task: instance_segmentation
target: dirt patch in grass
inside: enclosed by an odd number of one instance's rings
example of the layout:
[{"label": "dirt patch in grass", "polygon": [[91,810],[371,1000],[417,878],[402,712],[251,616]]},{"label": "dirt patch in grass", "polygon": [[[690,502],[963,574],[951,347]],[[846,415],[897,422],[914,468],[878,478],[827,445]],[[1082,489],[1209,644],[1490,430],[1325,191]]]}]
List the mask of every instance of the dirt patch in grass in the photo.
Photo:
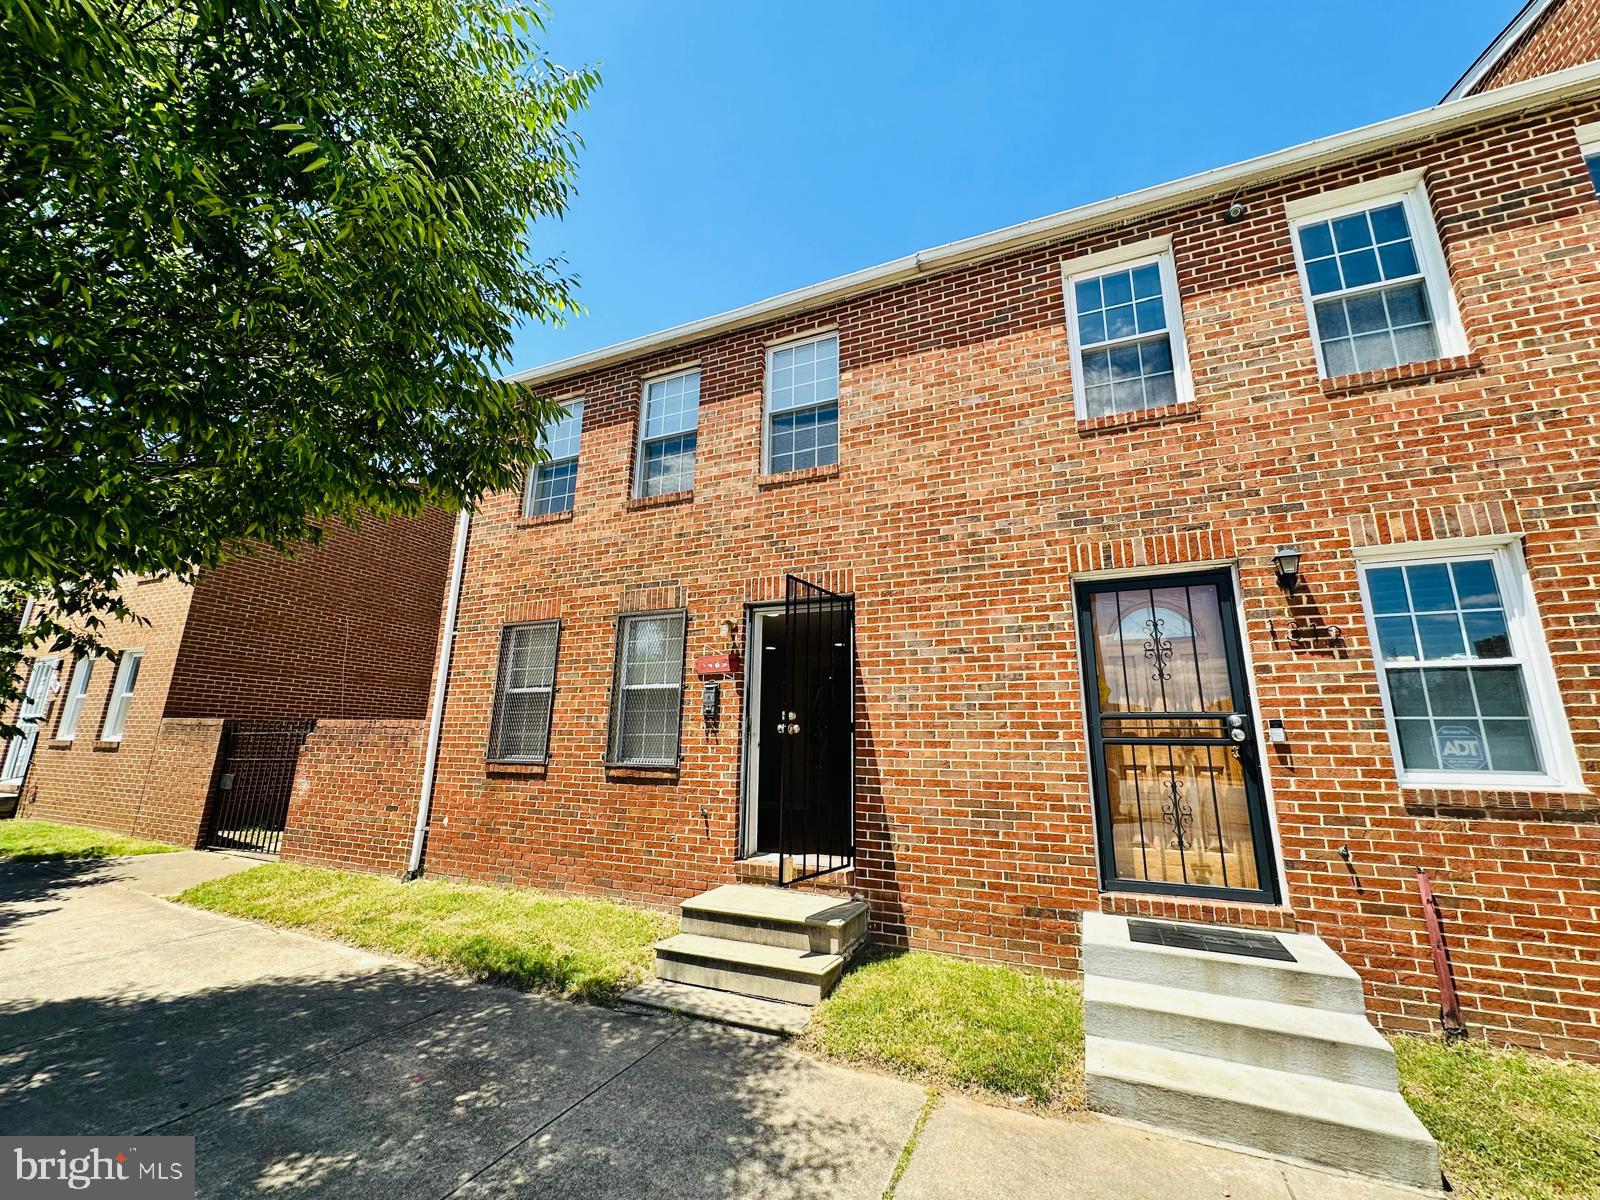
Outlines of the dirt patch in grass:
[{"label": "dirt patch in grass", "polygon": [[1061,1112],[1083,1107],[1081,989],[1075,984],[1001,966],[969,962],[924,952],[872,954],[846,975],[816,1015],[800,1045],[821,1056],[838,1061],[871,1065],[936,1086],[981,1092],[988,1096]]},{"label": "dirt patch in grass", "polygon": [[607,1004],[650,973],[654,942],[676,931],[676,921],[661,913],[608,900],[422,880],[406,883],[383,877],[290,864],[269,864],[190,888],[177,900],[208,910],[312,933],[367,949],[419,961],[471,979]]},{"label": "dirt patch in grass", "polygon": [[93,859],[176,852],[180,847],[97,829],[22,818],[0,821],[0,860],[23,861],[57,861],[79,859]]},{"label": "dirt patch in grass", "polygon": [[1491,1049],[1480,1043],[1446,1044],[1436,1039],[1394,1038],[1403,1094],[1440,1145],[1444,1171],[1463,1200],[1592,1200],[1600,1196],[1600,1066],[1555,1060],[1523,1051]]}]

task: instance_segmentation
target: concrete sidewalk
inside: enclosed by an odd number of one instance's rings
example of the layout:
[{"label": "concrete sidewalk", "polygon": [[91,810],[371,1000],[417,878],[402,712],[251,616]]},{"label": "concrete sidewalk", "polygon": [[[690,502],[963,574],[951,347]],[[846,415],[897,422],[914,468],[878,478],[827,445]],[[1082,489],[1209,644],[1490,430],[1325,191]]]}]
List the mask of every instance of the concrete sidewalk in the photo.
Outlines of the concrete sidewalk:
[{"label": "concrete sidewalk", "polygon": [[[927,1098],[920,1086],[818,1062],[771,1038],[652,1014],[606,1010],[455,981],[421,968],[306,937],[172,905],[158,897],[256,863],[217,854],[187,853],[86,864],[0,864],[0,1134],[159,1133],[195,1135],[200,1196],[453,1197],[882,1197]],[[1055,1121],[950,1097],[928,1119],[895,1194],[899,1200],[945,1197],[1182,1197],[1186,1200],[1382,1200],[1416,1194],[1180,1140],[1092,1117]]]}]

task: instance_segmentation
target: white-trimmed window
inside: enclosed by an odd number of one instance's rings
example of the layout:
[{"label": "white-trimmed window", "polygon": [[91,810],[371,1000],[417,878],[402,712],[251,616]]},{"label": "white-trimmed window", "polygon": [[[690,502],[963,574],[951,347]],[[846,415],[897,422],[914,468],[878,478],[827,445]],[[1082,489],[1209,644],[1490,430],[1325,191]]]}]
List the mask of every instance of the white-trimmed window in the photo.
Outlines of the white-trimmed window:
[{"label": "white-trimmed window", "polygon": [[1566,788],[1579,785],[1575,756],[1518,547],[1513,543],[1485,545],[1441,543],[1433,546],[1363,550],[1360,568],[1363,599],[1400,780],[1407,784],[1494,787]]},{"label": "white-trimmed window", "polygon": [[123,736],[127,718],[138,680],[144,651],[130,648],[121,654],[116,675],[113,682],[100,737],[101,741],[120,741]]},{"label": "white-trimmed window", "polygon": [[506,626],[502,633],[494,710],[490,739],[489,759],[496,762],[545,763],[548,757],[555,675],[559,642],[559,622],[554,620]]},{"label": "white-trimmed window", "polygon": [[839,342],[837,333],[830,333],[768,348],[765,380],[766,446],[765,470],[773,474],[838,463]]},{"label": "white-trimmed window", "polygon": [[1578,127],[1577,132],[1581,152],[1588,170],[1590,181],[1597,194],[1600,195],[1600,121]]},{"label": "white-trimmed window", "polygon": [[548,459],[531,467],[525,491],[523,511],[526,517],[566,512],[573,510],[578,469],[584,402],[582,398],[566,401],[566,414],[544,431],[544,447]]},{"label": "white-trimmed window", "polygon": [[56,732],[57,740],[70,741],[75,739],[78,721],[84,705],[94,666],[93,657],[85,655],[78,658],[71,675]]},{"label": "white-trimmed window", "polygon": [[644,385],[635,495],[646,497],[691,490],[694,484],[701,371],[694,368],[646,381]]},{"label": "white-trimmed window", "polygon": [[1164,238],[1068,261],[1063,268],[1077,416],[1082,419],[1132,412],[1192,400],[1193,396],[1170,240]]},{"label": "white-trimmed window", "polygon": [[1421,176],[1414,173],[1291,202],[1286,208],[1291,220],[1292,239],[1320,372],[1328,378],[1465,354],[1467,346]]},{"label": "white-trimmed window", "polygon": [[610,765],[629,767],[676,767],[680,744],[686,614],[680,611],[627,614],[619,619],[607,761]]}]

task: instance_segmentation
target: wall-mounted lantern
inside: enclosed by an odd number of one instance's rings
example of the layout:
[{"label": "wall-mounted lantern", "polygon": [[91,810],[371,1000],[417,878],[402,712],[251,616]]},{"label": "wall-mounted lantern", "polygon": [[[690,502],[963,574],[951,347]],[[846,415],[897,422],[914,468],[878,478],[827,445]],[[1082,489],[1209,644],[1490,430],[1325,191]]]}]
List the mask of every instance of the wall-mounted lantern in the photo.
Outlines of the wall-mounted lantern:
[{"label": "wall-mounted lantern", "polygon": [[1299,548],[1291,545],[1278,548],[1272,557],[1277,583],[1286,591],[1293,591],[1298,581],[1302,554]]}]

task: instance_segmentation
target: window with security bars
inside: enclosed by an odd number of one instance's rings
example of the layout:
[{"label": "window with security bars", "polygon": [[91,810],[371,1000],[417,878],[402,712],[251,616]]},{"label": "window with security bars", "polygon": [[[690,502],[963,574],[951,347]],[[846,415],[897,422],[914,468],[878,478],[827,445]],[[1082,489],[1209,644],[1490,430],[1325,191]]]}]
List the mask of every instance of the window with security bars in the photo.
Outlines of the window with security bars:
[{"label": "window with security bars", "polygon": [[1191,399],[1181,320],[1177,309],[1175,277],[1170,254],[1166,252],[1105,268],[1067,275],[1068,314],[1079,418],[1093,418],[1157,407]]},{"label": "window with security bars", "polygon": [[610,731],[608,738],[608,762],[615,766],[642,767],[673,767],[678,763],[683,680],[686,615],[681,612],[626,614],[619,621]]},{"label": "window with security bars", "polygon": [[837,334],[829,334],[804,341],[771,348],[767,352],[766,390],[767,428],[767,472],[778,473],[838,463],[839,344]]},{"label": "window with security bars", "polygon": [[696,369],[645,382],[641,419],[636,495],[646,497],[691,490],[694,484],[700,385],[700,371]]},{"label": "window with security bars", "polygon": [[567,414],[546,430],[544,440],[547,460],[531,467],[525,492],[523,512],[525,516],[538,516],[572,511],[574,504],[584,404],[582,399],[567,402]]},{"label": "window with security bars", "polygon": [[1294,227],[1295,245],[1322,372],[1326,378],[1372,371],[1464,353],[1465,345],[1450,311],[1448,279],[1420,187],[1373,202],[1300,219]]},{"label": "window with security bars", "polygon": [[506,626],[502,634],[489,758],[499,762],[544,763],[548,758],[555,675],[559,638],[559,621]]},{"label": "window with security bars", "polygon": [[1417,782],[1482,781],[1491,786],[1505,779],[1538,782],[1565,773],[1558,700],[1541,683],[1532,656],[1543,651],[1520,616],[1522,598],[1507,555],[1493,553],[1444,558],[1421,558],[1368,564],[1363,568],[1365,596],[1387,710],[1403,777]]}]

